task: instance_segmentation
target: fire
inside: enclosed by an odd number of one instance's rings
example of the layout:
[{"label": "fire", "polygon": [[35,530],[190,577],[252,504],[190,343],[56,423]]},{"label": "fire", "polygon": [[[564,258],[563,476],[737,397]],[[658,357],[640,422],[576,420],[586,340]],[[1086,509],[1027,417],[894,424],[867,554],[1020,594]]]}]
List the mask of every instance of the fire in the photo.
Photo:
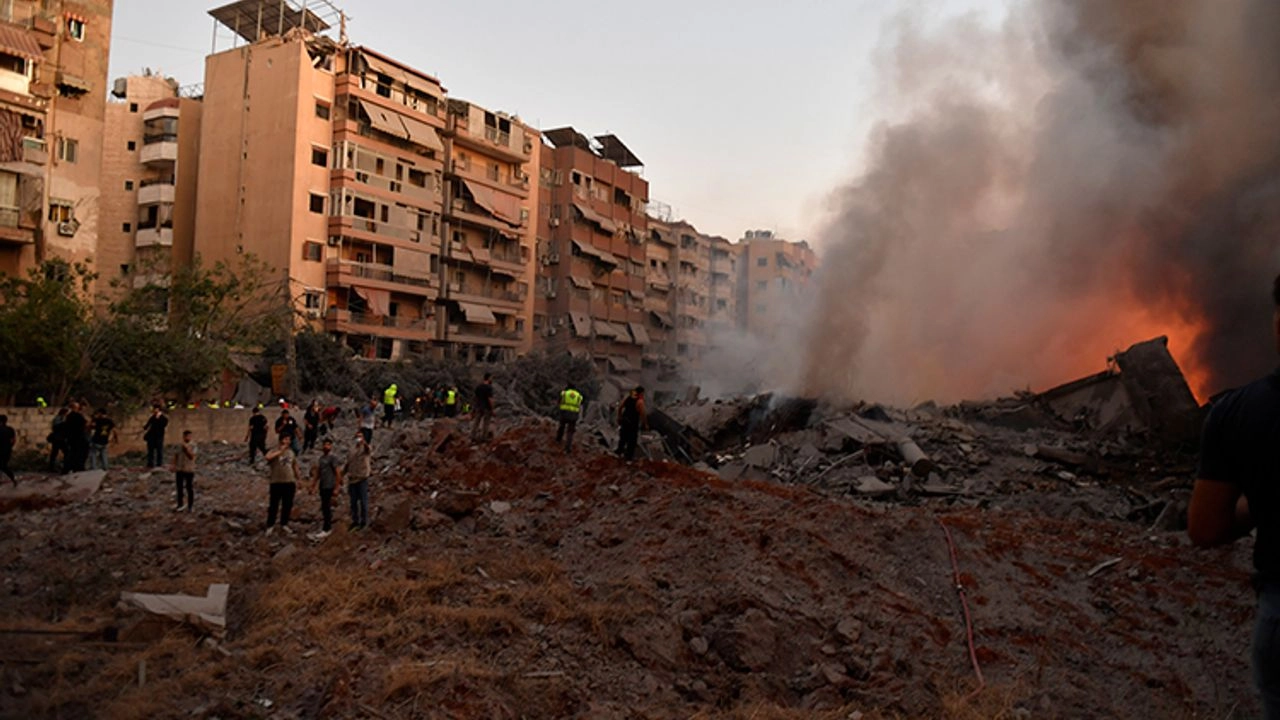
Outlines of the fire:
[{"label": "fire", "polygon": [[1199,319],[1188,318],[1176,312],[1153,310],[1137,304],[1115,313],[1114,317],[1108,319],[1105,334],[1109,344],[1108,356],[1137,342],[1160,336],[1167,336],[1169,352],[1178,364],[1191,390],[1198,402],[1203,404],[1215,390],[1211,385],[1212,375],[1209,369],[1201,362],[1193,349],[1202,332],[1203,324]]}]

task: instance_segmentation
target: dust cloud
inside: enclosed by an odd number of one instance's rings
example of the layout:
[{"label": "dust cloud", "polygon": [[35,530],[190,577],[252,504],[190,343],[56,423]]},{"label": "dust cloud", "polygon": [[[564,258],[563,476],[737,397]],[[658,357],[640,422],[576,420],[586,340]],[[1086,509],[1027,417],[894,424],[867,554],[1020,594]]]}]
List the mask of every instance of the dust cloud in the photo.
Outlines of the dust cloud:
[{"label": "dust cloud", "polygon": [[1274,0],[1033,0],[1016,7],[997,29],[966,19],[926,31],[906,17],[894,28],[881,58],[888,115],[869,140],[866,171],[832,197],[833,219],[817,243],[823,259],[813,304],[784,384],[804,395],[910,403],[928,399],[948,401],[1044,387],[1101,369],[1106,357],[1134,342],[1163,333],[1201,398],[1266,372],[1276,363],[1270,332],[1268,285],[1280,267],[1280,11]]}]

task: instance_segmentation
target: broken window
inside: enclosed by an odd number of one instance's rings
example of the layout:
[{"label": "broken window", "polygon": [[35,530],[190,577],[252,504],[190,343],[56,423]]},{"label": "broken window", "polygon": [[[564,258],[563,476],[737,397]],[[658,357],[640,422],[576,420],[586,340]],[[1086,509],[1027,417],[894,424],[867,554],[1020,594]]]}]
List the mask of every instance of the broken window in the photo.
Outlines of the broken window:
[{"label": "broken window", "polygon": [[75,17],[68,17],[66,23],[67,36],[76,41],[83,41],[85,37],[86,24],[83,19]]},{"label": "broken window", "polygon": [[6,53],[0,53],[0,70],[25,76],[27,75],[28,61],[21,57]]},{"label": "broken window", "polygon": [[174,117],[160,117],[144,121],[144,144],[152,144],[162,142],[176,142],[178,138],[178,119]]},{"label": "broken window", "polygon": [[369,200],[358,197],[354,197],[353,212],[354,216],[365,218],[371,220],[375,219],[376,208],[376,204]]},{"label": "broken window", "polygon": [[424,171],[410,168],[408,172],[408,181],[411,185],[422,188],[427,188],[427,173]]},{"label": "broken window", "polygon": [[326,103],[320,102],[316,102],[315,107],[315,114],[317,118],[324,120],[329,120],[331,116],[331,107]]}]

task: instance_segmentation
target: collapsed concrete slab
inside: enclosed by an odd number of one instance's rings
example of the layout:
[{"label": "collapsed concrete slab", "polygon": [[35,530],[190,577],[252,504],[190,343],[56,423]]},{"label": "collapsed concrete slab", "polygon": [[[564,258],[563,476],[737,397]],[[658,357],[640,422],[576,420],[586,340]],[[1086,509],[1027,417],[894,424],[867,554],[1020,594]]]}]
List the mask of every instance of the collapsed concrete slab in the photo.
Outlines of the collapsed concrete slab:
[{"label": "collapsed concrete slab", "polygon": [[226,633],[226,608],[229,591],[229,584],[213,584],[208,587],[207,595],[203,597],[177,594],[167,595],[124,592],[121,596],[121,601],[126,604],[143,610],[152,614],[165,617],[203,629],[220,636]]}]

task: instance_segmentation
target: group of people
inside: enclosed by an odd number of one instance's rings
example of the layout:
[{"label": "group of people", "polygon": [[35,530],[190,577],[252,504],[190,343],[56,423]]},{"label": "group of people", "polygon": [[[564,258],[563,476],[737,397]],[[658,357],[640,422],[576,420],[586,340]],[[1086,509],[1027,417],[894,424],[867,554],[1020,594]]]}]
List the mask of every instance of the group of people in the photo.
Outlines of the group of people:
[{"label": "group of people", "polygon": [[108,445],[118,440],[115,424],[103,409],[98,409],[90,416],[85,416],[82,403],[73,401],[59,409],[52,422],[47,440],[50,450],[48,463],[49,471],[66,473],[82,471],[88,469],[108,469]]}]

